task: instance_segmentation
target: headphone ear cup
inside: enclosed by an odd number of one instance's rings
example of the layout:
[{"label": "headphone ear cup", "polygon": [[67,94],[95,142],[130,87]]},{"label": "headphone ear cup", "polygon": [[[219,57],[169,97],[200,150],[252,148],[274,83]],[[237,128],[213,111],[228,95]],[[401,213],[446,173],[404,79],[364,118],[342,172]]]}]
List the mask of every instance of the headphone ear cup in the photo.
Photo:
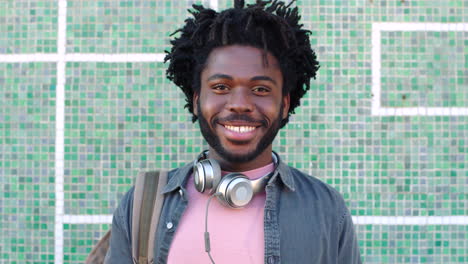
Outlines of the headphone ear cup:
[{"label": "headphone ear cup", "polygon": [[217,192],[222,194],[217,196],[219,201],[223,204],[229,207],[234,208],[241,208],[247,205],[251,200],[254,194],[252,186],[250,180],[244,175],[240,173],[231,173],[224,176],[219,184],[217,188]]},{"label": "headphone ear cup", "polygon": [[214,193],[221,179],[221,169],[219,165],[215,160],[210,159],[206,159],[200,161],[195,164],[194,169],[194,181],[195,187],[199,192],[203,193],[208,190],[210,194]]}]

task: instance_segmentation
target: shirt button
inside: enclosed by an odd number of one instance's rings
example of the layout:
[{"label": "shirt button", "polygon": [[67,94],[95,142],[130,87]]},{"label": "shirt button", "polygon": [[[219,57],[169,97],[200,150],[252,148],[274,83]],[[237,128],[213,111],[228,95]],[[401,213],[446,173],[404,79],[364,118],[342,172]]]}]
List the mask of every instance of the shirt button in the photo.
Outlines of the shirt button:
[{"label": "shirt button", "polygon": [[269,220],[270,220],[271,216],[271,214],[269,210],[267,210],[266,213],[266,219]]},{"label": "shirt button", "polygon": [[166,226],[168,230],[169,229],[172,229],[173,227],[173,223],[172,222],[168,222]]}]

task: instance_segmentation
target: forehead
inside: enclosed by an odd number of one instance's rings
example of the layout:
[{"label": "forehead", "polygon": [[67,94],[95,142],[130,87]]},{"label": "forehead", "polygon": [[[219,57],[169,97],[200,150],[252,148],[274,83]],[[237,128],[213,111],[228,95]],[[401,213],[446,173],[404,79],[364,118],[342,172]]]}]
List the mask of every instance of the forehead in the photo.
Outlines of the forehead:
[{"label": "forehead", "polygon": [[267,52],[266,55],[267,62],[264,61],[264,51],[260,49],[250,46],[232,45],[230,46],[225,46],[216,48],[211,51],[206,63],[204,71],[209,72],[230,72],[233,74],[249,75],[261,73],[271,75],[281,74],[281,73],[278,61],[271,53]]}]

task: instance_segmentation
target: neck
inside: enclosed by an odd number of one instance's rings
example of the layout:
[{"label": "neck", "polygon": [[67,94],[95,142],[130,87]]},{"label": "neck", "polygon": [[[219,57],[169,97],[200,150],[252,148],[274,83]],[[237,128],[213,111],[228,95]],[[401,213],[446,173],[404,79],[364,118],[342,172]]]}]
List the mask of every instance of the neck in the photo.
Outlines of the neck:
[{"label": "neck", "polygon": [[272,153],[272,147],[271,145],[265,149],[262,153],[252,160],[244,162],[233,162],[225,159],[217,153],[214,149],[210,148],[209,151],[208,158],[217,160],[220,165],[222,170],[234,172],[240,172],[252,170],[265,166],[273,162]]}]

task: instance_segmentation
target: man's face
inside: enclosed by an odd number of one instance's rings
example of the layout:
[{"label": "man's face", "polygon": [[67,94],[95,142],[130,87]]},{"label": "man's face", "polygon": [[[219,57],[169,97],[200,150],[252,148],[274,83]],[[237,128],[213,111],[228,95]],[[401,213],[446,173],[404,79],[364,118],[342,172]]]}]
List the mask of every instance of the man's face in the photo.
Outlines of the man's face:
[{"label": "man's face", "polygon": [[235,45],[216,48],[210,53],[205,67],[201,74],[201,85],[200,92],[194,96],[194,107],[195,113],[198,117],[202,134],[214,152],[214,156],[228,163],[242,163],[258,161],[266,161],[271,162],[271,155],[272,143],[281,125],[281,120],[287,117],[289,106],[289,96],[282,96],[283,79],[278,62],[275,57],[268,53],[267,58],[268,62],[266,65],[262,56],[263,51],[254,47]]}]

